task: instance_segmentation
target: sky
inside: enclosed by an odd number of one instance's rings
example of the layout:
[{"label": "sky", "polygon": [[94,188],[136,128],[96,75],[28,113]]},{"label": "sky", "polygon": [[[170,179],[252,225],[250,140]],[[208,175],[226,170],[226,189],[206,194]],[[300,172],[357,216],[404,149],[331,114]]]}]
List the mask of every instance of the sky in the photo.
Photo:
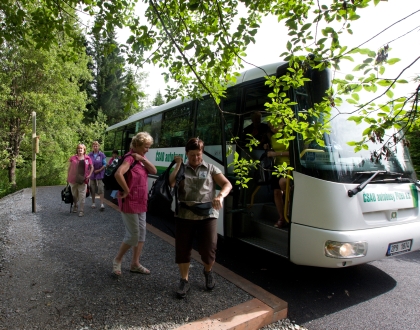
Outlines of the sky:
[{"label": "sky", "polygon": [[[387,69],[384,77],[393,78],[420,56],[420,0],[390,0],[380,2],[378,6],[362,9],[359,13],[361,19],[352,23],[353,35],[345,35],[343,43],[351,47],[357,46],[367,41],[389,26],[418,10],[418,12],[402,22],[395,25],[362,47],[376,50],[388,43],[392,49],[388,58],[400,58],[402,61]],[[278,23],[276,17],[264,17],[261,26],[255,38],[257,42],[249,46],[245,60],[258,66],[281,61],[280,54],[286,50],[286,44],[289,38],[287,30],[282,23]],[[165,85],[161,69],[148,65],[143,70],[149,73],[146,90],[150,103],[159,90],[164,95]],[[402,77],[410,81],[416,74],[420,75],[420,60],[414,65],[405,71]],[[362,72],[351,72],[356,64],[348,61],[348,65],[343,62],[340,66],[342,74],[351,73],[358,78]],[[400,89],[404,93],[413,91],[413,85],[406,85]],[[119,33],[118,36],[122,43],[128,36],[124,33]],[[251,69],[252,65],[246,65],[244,70]],[[402,35],[413,29],[415,30],[403,37]],[[138,12],[145,10],[139,7]],[[330,1],[320,1],[324,4]]]}]

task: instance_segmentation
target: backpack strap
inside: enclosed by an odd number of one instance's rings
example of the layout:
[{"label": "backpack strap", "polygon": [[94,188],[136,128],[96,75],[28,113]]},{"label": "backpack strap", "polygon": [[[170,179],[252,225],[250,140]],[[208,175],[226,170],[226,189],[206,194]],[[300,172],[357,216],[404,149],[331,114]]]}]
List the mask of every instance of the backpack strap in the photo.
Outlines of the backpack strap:
[{"label": "backpack strap", "polygon": [[132,156],[133,157],[134,162],[131,164],[128,171],[130,171],[138,162],[132,155],[132,153],[130,154],[126,153],[128,154],[123,155],[121,159],[118,160],[121,160],[121,164],[123,163],[124,159],[128,157],[128,156]]},{"label": "backpack strap", "polygon": [[[175,214],[178,214],[178,193],[179,183],[183,180],[185,179],[185,168],[184,163],[181,163],[181,164],[175,179],[175,184],[173,188],[174,189],[175,203]],[[173,160],[165,172],[165,181],[168,186],[170,186],[169,177],[170,169],[176,164],[175,160]]]}]

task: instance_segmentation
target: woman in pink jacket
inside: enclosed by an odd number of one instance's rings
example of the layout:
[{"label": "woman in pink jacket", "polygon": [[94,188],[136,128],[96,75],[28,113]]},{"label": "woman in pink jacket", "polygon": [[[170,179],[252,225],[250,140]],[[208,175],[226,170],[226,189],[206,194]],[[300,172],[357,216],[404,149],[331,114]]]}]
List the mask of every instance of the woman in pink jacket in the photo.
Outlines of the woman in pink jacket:
[{"label": "woman in pink jacket", "polygon": [[132,138],[130,150],[126,155],[123,162],[115,174],[115,178],[123,190],[118,193],[118,203],[119,207],[125,227],[125,235],[123,241],[120,246],[117,256],[113,259],[113,274],[117,276],[121,276],[121,265],[123,257],[128,250],[132,247],[132,256],[130,272],[145,274],[150,274],[149,270],[140,264],[140,258],[146,235],[146,217],[148,194],[148,185],[147,180],[148,174],[157,174],[157,169],[145,156],[153,142],[153,139],[148,132],[141,132]]},{"label": "woman in pink jacket", "polygon": [[86,146],[83,144],[78,144],[76,150],[76,155],[70,156],[69,163],[67,181],[70,185],[74,201],[73,212],[76,213],[79,211],[79,217],[82,217],[84,214],[84,207],[86,195],[86,191],[88,180],[91,175],[93,171],[93,165],[90,157],[86,155]]}]

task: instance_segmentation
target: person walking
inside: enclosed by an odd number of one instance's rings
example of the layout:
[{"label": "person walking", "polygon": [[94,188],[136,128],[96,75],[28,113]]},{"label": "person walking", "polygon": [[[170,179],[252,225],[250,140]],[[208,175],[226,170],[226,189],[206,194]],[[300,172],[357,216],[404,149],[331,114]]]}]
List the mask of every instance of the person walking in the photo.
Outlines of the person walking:
[{"label": "person walking", "polygon": [[[116,167],[120,158],[119,155],[119,151],[115,149],[112,152],[112,156],[108,162],[107,167],[106,165],[105,175],[110,175],[115,167]],[[112,190],[110,194],[110,197],[114,199],[118,198],[117,197],[118,190]]]},{"label": "person walking", "polygon": [[[129,151],[115,174],[115,178],[123,190],[118,193],[118,203],[125,229],[125,235],[118,252],[113,261],[113,274],[117,276],[121,276],[121,266],[122,260],[127,251],[132,247],[132,256],[130,272],[145,274],[151,274],[147,268],[140,264],[140,258],[146,235],[146,217],[148,193],[148,187],[147,180],[148,174],[157,174],[157,169],[145,156],[153,142],[153,139],[148,132],[141,132],[136,135],[132,139]],[[133,163],[135,165],[130,169]]]},{"label": "person walking", "polygon": [[68,170],[67,181],[70,185],[74,204],[73,209],[73,213],[79,212],[79,217],[82,217],[84,214],[84,207],[86,195],[86,191],[88,180],[93,171],[93,165],[90,157],[86,155],[86,146],[83,144],[78,144],[76,150],[76,155],[71,156],[69,159],[69,165]]},{"label": "person walking", "polygon": [[100,211],[104,211],[104,186],[102,180],[104,178],[105,170],[107,164],[106,161],[106,157],[104,153],[100,151],[100,145],[98,141],[94,141],[92,144],[92,151],[88,155],[92,161],[94,169],[89,181],[92,201],[91,207],[95,209],[96,207],[95,200],[97,193],[99,196],[101,205],[100,206]]},{"label": "person walking", "polygon": [[[189,271],[193,238],[197,237],[198,251],[204,264],[203,272],[205,277],[205,287],[211,291],[215,286],[215,281],[212,270],[215,260],[217,244],[217,219],[225,197],[229,194],[232,186],[228,179],[224,176],[219,168],[202,160],[204,148],[204,142],[198,138],[192,138],[187,143],[185,149],[188,160],[185,164],[185,179],[179,183],[178,195],[180,203],[179,211],[176,217],[175,248],[175,261],[178,265],[181,277],[179,287],[176,293],[178,298],[184,298],[190,289],[189,278]],[[170,186],[174,187],[176,176],[183,161],[182,157],[175,156],[176,165],[169,178]],[[222,188],[216,196],[216,185]]]}]

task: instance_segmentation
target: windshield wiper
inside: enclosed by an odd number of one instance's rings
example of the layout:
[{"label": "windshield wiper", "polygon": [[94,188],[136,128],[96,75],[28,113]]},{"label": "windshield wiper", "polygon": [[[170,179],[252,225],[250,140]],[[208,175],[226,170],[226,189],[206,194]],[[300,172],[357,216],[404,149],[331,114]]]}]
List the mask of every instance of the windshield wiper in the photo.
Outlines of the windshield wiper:
[{"label": "windshield wiper", "polygon": [[402,177],[395,179],[401,182],[407,182],[415,184],[417,188],[420,188],[420,181],[414,181],[413,179],[409,178],[400,178]]},{"label": "windshield wiper", "polygon": [[359,175],[351,182],[354,183],[360,179],[363,175],[374,174],[386,175],[395,176],[402,176],[405,174],[397,172],[392,172],[381,170],[377,170],[379,171],[367,171],[355,172],[356,175]]},{"label": "windshield wiper", "polygon": [[370,183],[378,174],[383,175],[399,175],[399,176],[403,175],[403,173],[393,172],[379,170],[377,171],[355,172],[357,173],[355,174],[359,174],[358,178],[363,175],[366,174],[372,174],[368,179],[355,188],[350,190],[348,190],[348,197],[352,197],[364,189],[368,183]]}]

